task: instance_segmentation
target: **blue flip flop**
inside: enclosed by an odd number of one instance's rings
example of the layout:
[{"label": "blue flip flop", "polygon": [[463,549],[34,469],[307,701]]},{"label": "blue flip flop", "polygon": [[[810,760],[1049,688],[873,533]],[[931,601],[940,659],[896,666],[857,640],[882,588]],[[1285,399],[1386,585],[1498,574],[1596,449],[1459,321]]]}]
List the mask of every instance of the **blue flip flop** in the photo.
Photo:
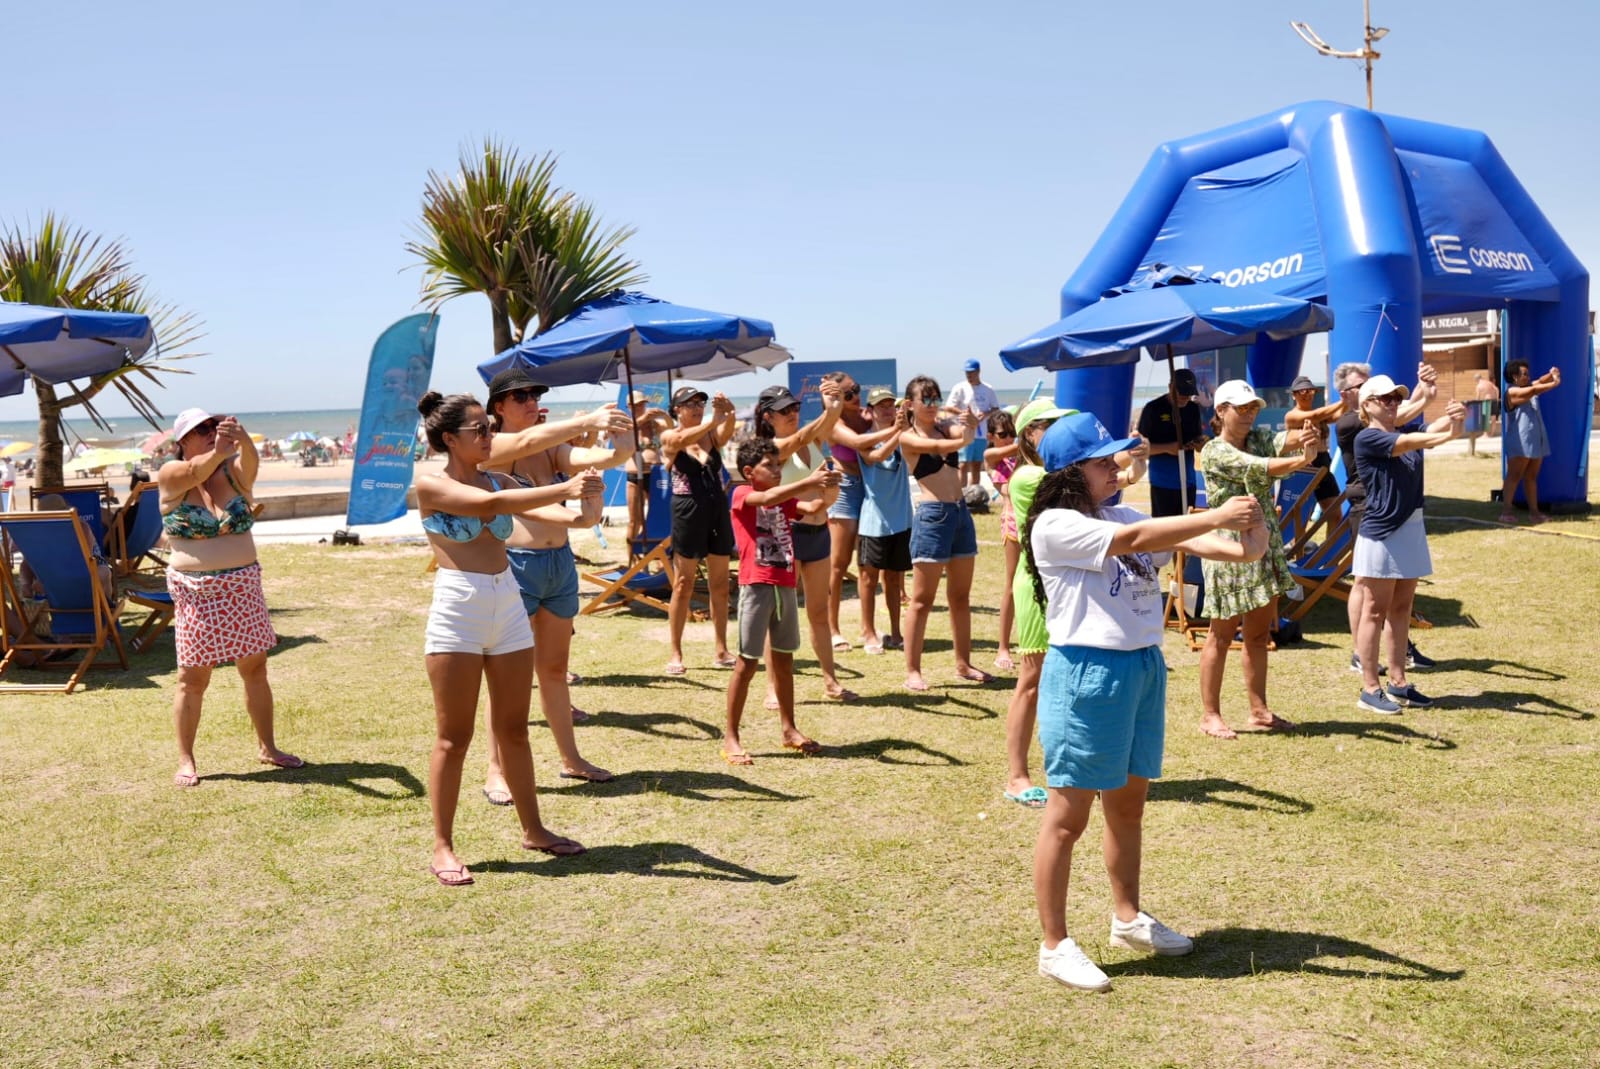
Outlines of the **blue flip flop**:
[{"label": "blue flip flop", "polygon": [[1004,796],[1007,800],[1029,808],[1042,808],[1047,804],[1048,794],[1044,788],[1034,786],[1016,794],[1004,791]]}]

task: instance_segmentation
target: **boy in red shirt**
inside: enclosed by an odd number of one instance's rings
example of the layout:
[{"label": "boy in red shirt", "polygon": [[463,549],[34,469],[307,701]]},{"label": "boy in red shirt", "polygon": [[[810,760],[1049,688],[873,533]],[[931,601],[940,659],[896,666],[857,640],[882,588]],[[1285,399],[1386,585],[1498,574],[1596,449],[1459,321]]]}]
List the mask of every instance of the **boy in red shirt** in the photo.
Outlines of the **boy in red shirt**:
[{"label": "boy in red shirt", "polygon": [[[739,556],[738,647],[739,658],[731,676],[727,699],[723,759],[732,765],[751,765],[753,760],[740,743],[739,726],[748,691],[770,637],[769,669],[779,705],[783,745],[804,755],[816,754],[822,747],[799,731],[794,720],[793,655],[801,644],[796,594],[796,573],[790,523],[800,513],[811,515],[826,509],[836,494],[840,474],[829,464],[799,481],[780,486],[783,473],[776,444],[770,439],[750,438],[738,444],[737,465],[746,482],[734,489],[730,512]],[[820,487],[824,494],[813,500],[797,501],[795,497]]]}]

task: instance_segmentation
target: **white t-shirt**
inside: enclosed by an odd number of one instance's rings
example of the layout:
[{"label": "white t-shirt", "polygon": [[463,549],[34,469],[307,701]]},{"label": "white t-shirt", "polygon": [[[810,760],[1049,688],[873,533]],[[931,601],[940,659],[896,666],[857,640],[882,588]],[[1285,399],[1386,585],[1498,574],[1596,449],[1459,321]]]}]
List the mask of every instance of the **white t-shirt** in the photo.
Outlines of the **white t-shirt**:
[{"label": "white t-shirt", "polygon": [[1120,650],[1135,650],[1163,643],[1163,623],[1160,588],[1154,573],[1170,559],[1171,553],[1137,554],[1148,566],[1150,578],[1143,578],[1126,568],[1119,558],[1107,554],[1118,527],[1149,518],[1145,514],[1128,507],[1108,506],[1102,509],[1103,518],[1092,518],[1071,509],[1053,509],[1040,514],[1034,523],[1031,543],[1046,596],[1046,623],[1050,645],[1068,645]]},{"label": "white t-shirt", "polygon": [[979,416],[974,439],[986,439],[985,419],[988,414],[1000,407],[998,396],[991,386],[982,382],[974,385],[964,378],[950,390],[947,401],[948,405],[959,410],[971,409]]}]

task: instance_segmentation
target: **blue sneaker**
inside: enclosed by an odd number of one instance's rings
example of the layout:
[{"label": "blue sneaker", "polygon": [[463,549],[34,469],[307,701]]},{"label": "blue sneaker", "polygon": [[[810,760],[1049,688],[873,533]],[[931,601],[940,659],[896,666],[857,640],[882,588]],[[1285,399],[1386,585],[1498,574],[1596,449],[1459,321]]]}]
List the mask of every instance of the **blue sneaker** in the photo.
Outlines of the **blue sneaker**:
[{"label": "blue sneaker", "polygon": [[1434,701],[1420,692],[1412,685],[1408,683],[1405,687],[1388,686],[1386,690],[1388,697],[1394,701],[1406,706],[1419,708],[1431,706]]},{"label": "blue sneaker", "polygon": [[1382,692],[1367,692],[1362,689],[1358,702],[1358,707],[1369,712],[1395,716],[1401,712],[1401,706],[1392,700]]},{"label": "blue sneaker", "polygon": [[1406,665],[1408,669],[1417,668],[1428,669],[1436,666],[1436,660],[1421,653],[1414,644],[1408,641]]},{"label": "blue sneaker", "polygon": [[[1358,674],[1362,671],[1360,659],[1358,654],[1352,653],[1350,660],[1350,670]],[[1387,676],[1387,668],[1380,663],[1378,674],[1380,678]]]}]

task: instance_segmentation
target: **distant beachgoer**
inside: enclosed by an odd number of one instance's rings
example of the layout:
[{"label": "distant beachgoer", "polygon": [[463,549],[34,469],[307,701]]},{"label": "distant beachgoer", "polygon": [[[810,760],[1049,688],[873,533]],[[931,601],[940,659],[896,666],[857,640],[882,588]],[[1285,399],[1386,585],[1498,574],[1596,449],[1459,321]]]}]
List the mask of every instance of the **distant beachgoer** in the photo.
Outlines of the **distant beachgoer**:
[{"label": "distant beachgoer", "polygon": [[1543,459],[1550,454],[1549,440],[1540,408],[1539,396],[1556,388],[1562,382],[1559,370],[1553,367],[1537,380],[1531,378],[1527,360],[1514,360],[1506,363],[1505,372],[1507,385],[1504,408],[1506,477],[1502,489],[1502,510],[1498,520],[1503,523],[1514,523],[1518,520],[1512,508],[1517,487],[1521,485],[1529,513],[1529,521],[1535,525],[1547,519],[1539,510],[1537,482]]},{"label": "distant beachgoer", "polygon": [[724,486],[721,450],[732,437],[737,421],[733,403],[720,391],[713,399],[696,387],[686,386],[674,392],[670,413],[678,425],[662,433],[663,459],[671,470],[673,494],[672,553],[674,576],[669,615],[670,656],[664,672],[671,677],[686,674],[681,644],[701,560],[705,562],[715,649],[713,665],[719,668],[735,668],[739,661],[727,648],[729,564],[734,548],[734,538]]},{"label": "distant beachgoer", "polygon": [[[582,497],[578,510],[556,503],[518,514],[506,551],[535,640],[535,666],[541,709],[558,749],[562,778],[608,782],[613,773],[586,760],[580,753],[572,725],[582,714],[572,705],[568,679],[570,649],[579,607],[579,577],[567,534],[571,527],[592,527],[602,518],[603,496]],[[575,438],[580,432],[602,430],[614,434],[618,448],[574,447],[568,441],[551,443],[539,401],[547,389],[520,366],[497,373],[489,383],[488,413],[497,433],[492,436],[489,470],[509,475],[522,487],[551,487],[591,471],[618,466],[633,455],[629,417],[612,405],[603,406],[588,417],[564,422]],[[491,733],[484,797],[492,804],[509,805],[513,800],[501,773],[495,736]]]},{"label": "distant beachgoer", "polygon": [[[647,396],[639,391],[632,391],[629,408],[633,423],[626,430],[612,436],[613,447],[625,436],[628,440],[628,457],[625,466],[628,519],[628,538],[630,545],[642,536],[645,526],[645,503],[648,496],[648,481],[653,467],[660,462],[661,432],[674,424],[671,416],[664,410],[650,407]],[[638,450],[634,452],[633,439],[636,432],[638,441]]]},{"label": "distant beachgoer", "polygon": [[979,486],[984,468],[984,456],[987,448],[986,421],[990,414],[1001,408],[998,397],[992,386],[981,380],[981,363],[975,359],[967,359],[963,366],[964,378],[950,389],[946,405],[958,418],[962,412],[970,411],[975,418],[973,440],[960,450],[959,462],[962,487]]},{"label": "distant beachgoer", "polygon": [[[804,427],[799,424],[800,402],[785,386],[773,385],[762,390],[754,410],[755,435],[775,442],[784,486],[805,482],[818,468],[835,466],[825,444],[842,408],[842,391],[836,381],[824,381],[819,388],[824,411]],[[826,698],[851,702],[859,696],[837,680],[828,616],[831,546],[826,507],[804,510],[790,526],[796,567],[813,649],[822,679]],[[829,506],[837,499],[837,479],[828,494],[811,484],[797,499],[803,502],[822,497]],[[779,708],[779,697],[774,687],[769,685],[766,708]]]},{"label": "distant beachgoer", "polygon": [[[1366,505],[1355,542],[1351,570],[1356,588],[1366,588],[1356,645],[1363,671],[1363,688],[1357,702],[1366,711],[1394,715],[1403,706],[1425,707],[1433,703],[1407,680],[1407,640],[1417,581],[1432,572],[1423,511],[1424,487],[1423,450],[1441,445],[1460,434],[1466,410],[1460,401],[1448,402],[1444,416],[1423,428],[1420,415],[1411,424],[1397,424],[1395,414],[1408,396],[1408,390],[1383,374],[1368,378],[1359,391],[1359,414],[1366,427],[1355,437],[1355,460],[1367,493]],[[1387,627],[1389,638],[1389,686],[1381,686],[1378,673],[1380,637]]]},{"label": "distant beachgoer", "polygon": [[[989,469],[992,483],[1001,500],[1000,523],[1005,559],[1005,583],[1003,590],[1010,590],[1021,554],[1014,507],[1006,486],[1019,461],[1016,428],[1012,414],[1002,409],[989,414],[986,423],[988,446],[983,456]],[[1014,614],[1011,598],[1002,595],[998,616],[998,640],[994,666],[1001,671],[1011,671],[1016,667],[1010,649]]]},{"label": "distant beachgoer", "polygon": [[[1067,933],[1066,908],[1073,849],[1085,831],[1097,795],[1105,823],[1103,851],[1113,903],[1108,942],[1115,947],[1166,956],[1189,954],[1195,944],[1144,911],[1141,903],[1142,821],[1150,780],[1161,775],[1166,706],[1166,672],[1158,570],[1175,548],[1206,559],[1246,562],[1263,554],[1267,539],[1262,507],[1251,495],[1238,495],[1205,513],[1152,519],[1133,509],[1106,504],[1121,488],[1116,453],[1136,446],[1134,439],[1115,440],[1092,414],[1080,413],[1059,418],[1039,442],[1039,455],[1047,469],[1024,522],[1027,569],[1037,603],[1043,607],[1049,645],[1041,679],[1038,718],[1049,795],[1034,849],[1033,886],[1043,936],[1036,965],[1042,975],[1079,990],[1104,991],[1111,981]],[[1217,528],[1235,533],[1232,541],[1210,532]]]},{"label": "distant beachgoer", "polygon": [[564,857],[585,852],[582,844],[552,832],[541,822],[527,728],[535,661],[534,636],[504,546],[514,531],[514,515],[571,498],[603,492],[597,472],[550,487],[517,488],[508,477],[479,470],[490,460],[493,429],[482,407],[468,394],[445,396],[429,390],[418,404],[431,448],[449,458],[440,474],[420,476],[415,483],[422,523],[438,564],[424,643],[425,661],[434,699],[437,735],[430,758],[429,793],[435,831],[430,872],[444,886],[470,885],[474,879],[454,850],[453,827],[466,751],[473,735],[481,680],[489,681],[491,728],[497,739],[502,774],[522,826],[522,847]]},{"label": "distant beachgoer", "polygon": [[257,735],[260,762],[282,768],[300,768],[304,760],[277,747],[274,732],[274,699],[267,672],[267,653],[277,644],[264,596],[261,574],[251,530],[256,520],[250,496],[259,467],[259,458],[251,438],[234,416],[214,417],[197,407],[179,413],[172,434],[179,458],[158,469],[159,503],[170,553],[166,576],[173,603],[178,681],[173,707],[180,762],[173,783],[190,788],[200,783],[193,752],[204,699],[215,666],[234,661],[243,686],[246,709]]},{"label": "distant beachgoer", "polygon": [[736,459],[745,482],[734,489],[731,512],[739,551],[738,661],[730,677],[726,701],[726,720],[722,754],[727,764],[743,766],[754,763],[741,741],[740,725],[750,683],[764,656],[777,698],[783,746],[807,756],[820,752],[820,745],[797,729],[793,685],[793,657],[800,644],[796,595],[796,552],[791,529],[800,515],[824,515],[829,497],[837,487],[838,471],[822,466],[794,482],[784,484],[778,446],[770,439],[753,436],[740,442]]},{"label": "distant beachgoer", "polygon": [[851,643],[842,633],[839,619],[844,580],[858,544],[859,524],[864,498],[859,452],[886,439],[894,428],[874,430],[872,418],[864,410],[861,397],[862,387],[844,371],[823,373],[822,381],[838,384],[843,402],[839,417],[830,434],[830,450],[841,473],[838,498],[828,511],[831,546],[829,604],[829,622],[834,651],[842,653],[851,649]]},{"label": "distant beachgoer", "polygon": [[1238,737],[1221,716],[1221,687],[1228,651],[1242,627],[1242,658],[1249,705],[1249,723],[1255,731],[1293,731],[1294,724],[1270,710],[1267,700],[1268,641],[1277,617],[1277,598],[1295,586],[1286,558],[1272,495],[1274,481],[1290,473],[1311,467],[1315,458],[1304,450],[1316,443],[1316,429],[1304,427],[1286,448],[1294,450],[1289,456],[1276,456],[1270,430],[1253,425],[1264,404],[1245,380],[1230,380],[1219,385],[1214,396],[1220,431],[1200,452],[1200,468],[1206,482],[1209,508],[1214,509],[1236,496],[1248,495],[1256,498],[1266,519],[1268,543],[1264,554],[1244,562],[1221,559],[1202,560],[1206,605],[1210,619],[1201,661],[1202,732],[1215,738],[1230,740]]},{"label": "distant beachgoer", "polygon": [[977,418],[969,406],[957,420],[941,415],[939,386],[931,377],[918,375],[907,383],[904,402],[910,412],[910,425],[900,438],[900,448],[918,485],[912,529],[913,586],[905,636],[906,688],[915,692],[928,690],[921,664],[925,631],[941,581],[948,575],[946,595],[958,679],[987,683],[994,677],[971,665],[970,593],[978,549],[974,524],[963,494],[956,455],[973,440]]}]

